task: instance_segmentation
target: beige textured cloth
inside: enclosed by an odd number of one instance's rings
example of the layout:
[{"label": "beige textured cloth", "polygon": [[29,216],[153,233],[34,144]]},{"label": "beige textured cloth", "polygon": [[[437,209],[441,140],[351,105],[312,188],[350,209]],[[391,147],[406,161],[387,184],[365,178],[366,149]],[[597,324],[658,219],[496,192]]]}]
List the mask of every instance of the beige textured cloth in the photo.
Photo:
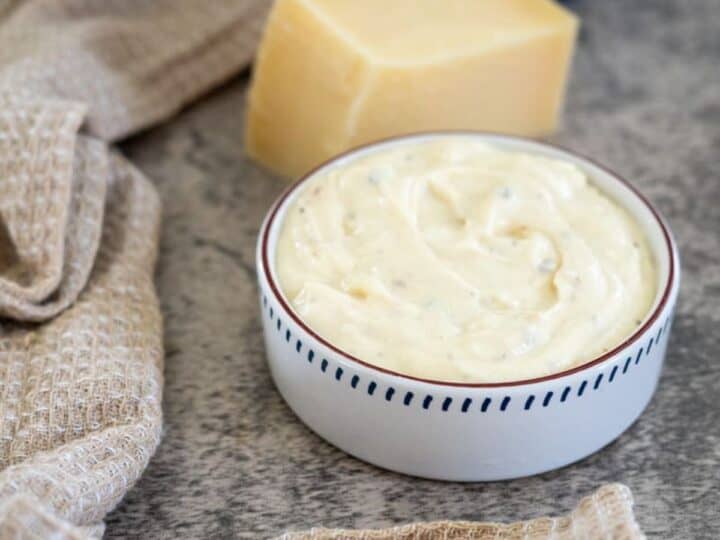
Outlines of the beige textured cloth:
[{"label": "beige textured cloth", "polygon": [[115,140],[171,116],[182,106],[250,64],[270,0],[0,0],[0,87],[10,87],[14,95],[22,94],[35,98],[41,97],[64,98],[88,105],[87,131],[106,140]]},{"label": "beige textured cloth", "polygon": [[268,2],[259,0],[0,0],[0,538],[87,538],[102,535],[104,518],[143,472],[161,437],[162,349],[161,318],[152,280],[157,248],[160,213],[158,197],[152,185],[134,167],[108,147],[107,143],[172,115],[180,107],[249,64]]},{"label": "beige textured cloth", "polygon": [[285,534],[276,540],[394,540],[459,540],[463,539],[484,540],[633,540],[645,538],[635,520],[632,510],[633,501],[630,491],[626,486],[619,484],[607,484],[593,494],[582,499],[578,505],[569,515],[556,518],[541,518],[509,524],[466,522],[441,522],[419,523],[379,530],[347,530],[315,529],[305,532]]},{"label": "beige textured cloth", "polygon": [[159,202],[153,187],[133,168],[118,156],[107,152],[103,144],[90,141],[77,145],[78,174],[94,175],[106,182],[105,218],[82,226],[102,230],[102,237],[90,278],[72,306],[42,327],[4,323],[0,356],[0,490],[0,538],[44,536],[33,532],[43,525],[58,533],[70,528],[63,521],[101,531],[101,520],[116,504],[141,473],[159,441],[161,424],[162,350],[161,320],[152,282],[159,221]]}]

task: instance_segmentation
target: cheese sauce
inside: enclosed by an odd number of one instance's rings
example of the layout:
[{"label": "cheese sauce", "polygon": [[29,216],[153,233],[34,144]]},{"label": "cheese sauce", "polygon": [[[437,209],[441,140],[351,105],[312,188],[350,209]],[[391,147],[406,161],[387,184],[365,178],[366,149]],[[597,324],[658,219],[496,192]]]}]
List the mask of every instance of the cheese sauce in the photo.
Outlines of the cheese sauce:
[{"label": "cheese sauce", "polygon": [[456,382],[501,382],[544,376],[587,362],[620,344],[646,318],[657,289],[653,259],[643,233],[625,210],[598,191],[576,165],[547,157],[500,150],[469,138],[457,137],[393,146],[358,157],[309,179],[286,213],[276,251],[276,268],[281,287],[299,317],[327,341],[370,364],[417,377]]}]

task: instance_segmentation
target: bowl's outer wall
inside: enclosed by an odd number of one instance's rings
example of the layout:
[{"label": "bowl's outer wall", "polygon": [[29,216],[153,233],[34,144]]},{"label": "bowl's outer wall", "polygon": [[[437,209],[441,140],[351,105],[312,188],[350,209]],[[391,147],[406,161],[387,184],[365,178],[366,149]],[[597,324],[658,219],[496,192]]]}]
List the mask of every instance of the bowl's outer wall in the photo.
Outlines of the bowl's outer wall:
[{"label": "bowl's outer wall", "polygon": [[659,306],[658,314],[639,336],[606,360],[570,373],[532,383],[482,387],[436,384],[393,375],[357,362],[323,344],[294,320],[270,285],[263,260],[262,240],[275,206],[261,228],[257,257],[260,302],[267,358],[273,378],[282,396],[301,420],[322,437],[352,455],[379,466],[402,473],[434,479],[468,481],[508,479],[540,473],[572,463],[604,447],[625,431],[641,414],[655,391],[663,363],[679,285],[679,257],[672,238],[668,239],[675,270],[665,302]]}]

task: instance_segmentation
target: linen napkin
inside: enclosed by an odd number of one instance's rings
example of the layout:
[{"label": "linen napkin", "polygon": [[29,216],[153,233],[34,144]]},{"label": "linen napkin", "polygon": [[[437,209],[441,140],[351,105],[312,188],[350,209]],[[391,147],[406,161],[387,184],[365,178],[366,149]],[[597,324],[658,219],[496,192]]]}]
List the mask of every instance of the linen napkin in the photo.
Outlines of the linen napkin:
[{"label": "linen napkin", "polygon": [[[115,506],[144,470],[161,437],[162,323],[152,277],[157,250],[160,204],[151,182],[106,144],[172,116],[179,108],[250,64],[269,0],[0,0],[0,538],[86,539],[102,536],[104,515]],[[640,538],[628,488],[610,485],[584,500],[569,517],[537,520],[509,525],[447,522],[423,523],[376,531],[313,530],[305,533],[288,533],[284,538]]]},{"label": "linen napkin", "polygon": [[106,144],[170,116],[182,106],[249,64],[268,2],[264,0],[0,0],[0,538],[89,538],[103,534],[102,517],[115,506],[144,470],[161,437],[162,349],[161,318],[152,279],[158,239],[160,206],[154,187],[138,171]]},{"label": "linen napkin", "polygon": [[633,540],[645,538],[635,520],[632,510],[633,501],[629,488],[620,484],[607,484],[598,489],[595,493],[582,499],[577,506],[569,515],[556,518],[545,517],[508,524],[492,523],[442,521],[426,523],[418,523],[385,529],[363,530],[313,529],[307,532],[287,533],[275,540],[432,540],[436,539],[449,540],[461,539],[484,540]]},{"label": "linen napkin", "polygon": [[[155,190],[138,171],[102,143],[79,137],[75,142],[71,173],[67,177],[35,170],[33,178],[47,181],[29,183],[36,189],[27,195],[29,212],[17,207],[2,213],[11,239],[18,227],[43,240],[59,230],[67,240],[61,251],[20,250],[3,280],[4,289],[17,293],[4,311],[25,318],[37,318],[74,304],[41,326],[3,321],[0,353],[0,538],[72,538],[70,523],[83,527],[76,534],[96,535],[102,532],[102,517],[115,506],[144,469],[159,440],[161,423],[162,351],[161,318],[152,281],[152,271],[157,249],[159,202]],[[21,173],[26,162],[21,151],[19,162],[0,158],[0,201],[12,200],[18,185],[6,178]],[[44,302],[26,302],[54,276],[37,265],[60,259],[63,268],[58,287]],[[51,113],[43,106],[27,108],[14,128],[43,132]],[[86,207],[63,224],[59,215],[71,212],[44,213],[70,185],[70,211]],[[40,154],[57,155],[68,139],[65,133],[56,132],[56,143],[43,145]],[[5,244],[5,253],[15,247]]]},{"label": "linen napkin", "polygon": [[263,0],[0,0],[0,88],[10,88],[11,94],[42,98],[61,98],[84,103],[88,108],[85,130],[109,142],[170,117],[182,106],[249,65],[270,1]]}]

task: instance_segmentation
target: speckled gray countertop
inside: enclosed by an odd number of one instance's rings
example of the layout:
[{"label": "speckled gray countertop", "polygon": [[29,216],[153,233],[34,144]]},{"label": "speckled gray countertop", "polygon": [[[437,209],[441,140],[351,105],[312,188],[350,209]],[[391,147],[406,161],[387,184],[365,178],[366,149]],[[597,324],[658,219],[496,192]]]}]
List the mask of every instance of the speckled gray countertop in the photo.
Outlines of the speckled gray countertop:
[{"label": "speckled gray countertop", "polygon": [[577,0],[569,4],[583,16],[584,25],[570,88],[564,128],[554,140],[609,165],[642,189],[668,217],[682,250],[684,276],[678,313],[659,390],[642,418],[612,445],[578,464],[541,476],[507,482],[462,484],[424,481],[389,473],[355,460],[321,440],[300,423],[275,391],[265,363],[256,297],[254,251],[256,234],[264,213],[284,185],[243,157],[242,132],[246,77],[240,77],[168,123],[127,142],[122,148],[157,184],[164,202],[164,220],[157,281],[165,315],[166,379],[164,398],[165,428],[161,446],[143,477],[108,519],[107,538],[264,538],[292,529],[316,526],[371,527],[430,519],[513,520],[568,511],[581,497],[607,481],[625,481],[635,493],[637,518],[648,537],[673,539],[718,538],[720,527],[720,103],[720,0],[625,2],[610,0]]}]

